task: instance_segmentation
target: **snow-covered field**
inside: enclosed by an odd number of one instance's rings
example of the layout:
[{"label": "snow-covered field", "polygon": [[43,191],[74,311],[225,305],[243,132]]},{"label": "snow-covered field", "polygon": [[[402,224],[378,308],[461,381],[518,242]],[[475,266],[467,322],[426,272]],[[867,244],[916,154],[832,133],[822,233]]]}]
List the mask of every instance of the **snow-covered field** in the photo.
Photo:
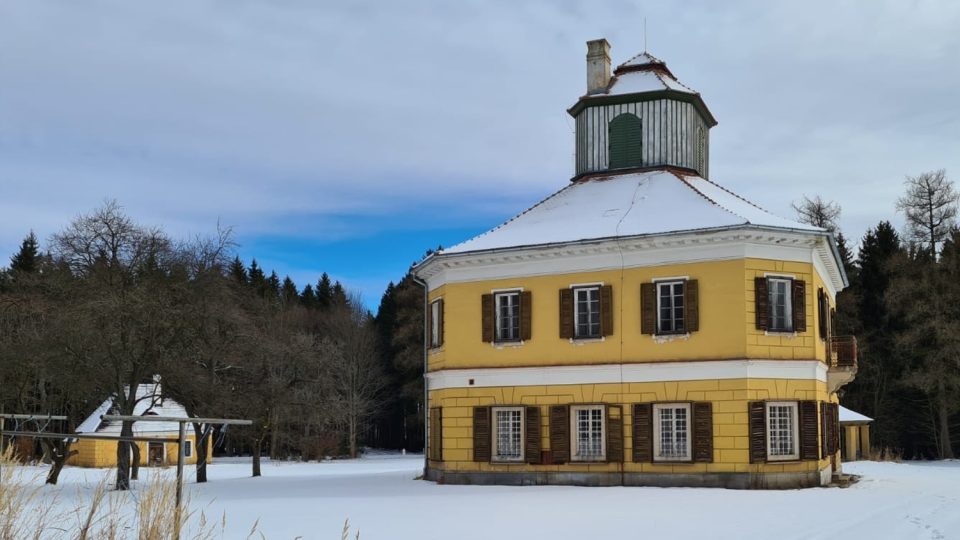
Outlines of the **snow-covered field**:
[{"label": "snow-covered field", "polygon": [[[742,491],[707,489],[446,486],[415,480],[422,467],[422,456],[389,456],[319,463],[264,463],[263,478],[250,478],[248,461],[220,460],[210,468],[210,483],[186,486],[194,506],[216,520],[225,512],[227,520],[226,538],[245,538],[252,524],[259,518],[260,531],[269,539],[339,539],[344,520],[348,518],[362,540],[445,539],[618,539],[660,537],[680,539],[859,539],[960,539],[960,461],[911,463],[845,463],[843,471],[863,476],[860,482],[847,489],[829,488],[788,491]],[[67,468],[58,487],[44,490],[47,498],[58,492],[56,505],[75,506],[92,493],[106,471]],[[116,495],[132,500],[136,492]]]}]

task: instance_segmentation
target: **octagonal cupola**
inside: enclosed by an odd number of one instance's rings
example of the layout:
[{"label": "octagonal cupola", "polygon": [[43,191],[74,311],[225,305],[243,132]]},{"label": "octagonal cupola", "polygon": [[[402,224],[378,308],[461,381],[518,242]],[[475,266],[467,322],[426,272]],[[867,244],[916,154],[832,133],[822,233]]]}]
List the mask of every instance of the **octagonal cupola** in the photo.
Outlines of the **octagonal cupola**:
[{"label": "octagonal cupola", "polygon": [[604,38],[587,42],[587,93],[568,111],[575,120],[576,142],[576,179],[594,174],[665,167],[672,167],[694,171],[704,178],[708,177],[709,161],[709,129],[717,123],[697,92],[679,82],[663,61],[646,52],[637,55],[616,67],[611,75],[610,45]]}]

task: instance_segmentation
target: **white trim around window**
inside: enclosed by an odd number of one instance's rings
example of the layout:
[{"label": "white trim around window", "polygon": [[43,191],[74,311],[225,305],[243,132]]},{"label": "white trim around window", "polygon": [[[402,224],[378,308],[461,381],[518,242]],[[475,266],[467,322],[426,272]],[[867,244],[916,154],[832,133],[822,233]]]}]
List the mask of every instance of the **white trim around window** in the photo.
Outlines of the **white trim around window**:
[{"label": "white trim around window", "polygon": [[655,403],[653,407],[654,423],[654,461],[661,462],[686,462],[692,460],[692,412],[690,403]]},{"label": "white trim around window", "polygon": [[519,342],[521,339],[520,327],[521,307],[521,290],[513,289],[515,290],[505,290],[494,293],[495,325],[495,338],[494,343],[506,343]]},{"label": "white trim around window", "polygon": [[[793,278],[784,277],[768,276],[767,281],[769,310],[768,315],[768,331],[774,333],[794,333],[793,316]],[[782,303],[778,301],[782,293]]]},{"label": "white trim around window", "polygon": [[434,299],[430,304],[430,348],[436,349],[440,347],[441,343],[440,329],[441,305],[441,299]]},{"label": "white trim around window", "polygon": [[685,311],[687,307],[685,303],[686,279],[667,280],[655,281],[656,299],[656,307],[657,335],[674,335],[689,333],[685,327]]},{"label": "white trim around window", "polygon": [[[592,285],[573,287],[574,340],[593,339],[602,339],[601,316],[602,311],[601,300],[601,285]],[[586,308],[581,314],[581,307]]]},{"label": "white trim around window", "polygon": [[492,451],[491,461],[504,463],[519,462],[524,462],[524,432],[525,412],[523,407],[491,407],[492,431]]},{"label": "white trim around window", "polygon": [[767,461],[784,461],[799,460],[799,436],[798,401],[771,401],[766,403]]},{"label": "white trim around window", "polygon": [[575,405],[570,407],[571,461],[578,461],[597,462],[606,460],[606,413],[604,405]]}]

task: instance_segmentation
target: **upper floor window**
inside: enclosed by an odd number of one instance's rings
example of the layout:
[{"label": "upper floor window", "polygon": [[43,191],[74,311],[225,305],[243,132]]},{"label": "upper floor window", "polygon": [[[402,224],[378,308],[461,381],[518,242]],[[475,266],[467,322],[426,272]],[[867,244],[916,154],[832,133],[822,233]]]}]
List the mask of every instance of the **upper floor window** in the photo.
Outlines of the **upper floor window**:
[{"label": "upper floor window", "polygon": [[512,291],[495,294],[496,326],[496,341],[516,341],[520,339],[520,291]]},{"label": "upper floor window", "polygon": [[663,334],[682,333],[686,331],[684,324],[685,317],[684,290],[684,281],[657,282],[658,300],[658,333]]},{"label": "upper floor window", "polygon": [[429,309],[429,324],[430,348],[437,348],[441,346],[443,341],[443,299],[437,299],[430,304]]},{"label": "upper floor window", "polygon": [[783,331],[788,332],[793,331],[793,320],[791,291],[792,287],[792,280],[788,278],[768,278],[769,330],[774,331]]},{"label": "upper floor window", "polygon": [[642,166],[642,121],[635,114],[625,113],[617,116],[609,123],[608,131],[609,153],[609,169],[633,167]]},{"label": "upper floor window", "polygon": [[574,288],[574,294],[575,307],[574,314],[575,338],[598,338],[601,336],[600,309],[600,286]]}]

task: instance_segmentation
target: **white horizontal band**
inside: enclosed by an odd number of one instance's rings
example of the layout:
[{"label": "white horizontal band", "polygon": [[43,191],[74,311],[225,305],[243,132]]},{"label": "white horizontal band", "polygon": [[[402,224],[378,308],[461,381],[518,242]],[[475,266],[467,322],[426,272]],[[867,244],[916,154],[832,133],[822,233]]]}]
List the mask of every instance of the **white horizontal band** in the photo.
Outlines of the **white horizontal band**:
[{"label": "white horizontal band", "polygon": [[818,360],[774,360],[740,359],[734,360],[679,362],[654,362],[631,364],[615,364],[533,367],[467,369],[438,370],[427,374],[428,388],[434,390],[454,388],[589,384],[659,382],[728,379],[768,379],[813,380],[827,382],[827,366]]}]

